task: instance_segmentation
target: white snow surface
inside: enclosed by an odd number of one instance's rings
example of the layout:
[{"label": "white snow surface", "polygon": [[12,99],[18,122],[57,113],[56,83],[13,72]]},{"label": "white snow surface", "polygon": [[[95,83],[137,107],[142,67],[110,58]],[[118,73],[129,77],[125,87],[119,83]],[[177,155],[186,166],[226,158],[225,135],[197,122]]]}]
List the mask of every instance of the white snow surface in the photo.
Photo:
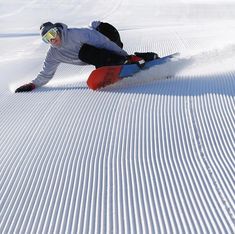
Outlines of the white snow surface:
[{"label": "white snow surface", "polygon": [[[1,204],[0,233],[9,233],[165,233],[170,234],[175,233],[228,234],[235,233],[235,192],[234,188],[235,148],[235,4],[234,0],[124,0],[49,0],[9,0],[0,2],[0,178],[0,192]],[[48,48],[41,40],[38,27],[45,21],[62,22],[72,27],[81,27],[89,24],[93,20],[100,20],[112,23],[120,30],[125,49],[130,53],[137,51],[155,51],[161,56],[180,51],[180,56],[171,62],[140,73],[117,84],[98,91],[88,90],[86,83],[87,78],[93,66],[77,66],[61,64],[54,78],[45,86],[30,93],[14,93],[15,88],[34,79],[40,70]]]}]

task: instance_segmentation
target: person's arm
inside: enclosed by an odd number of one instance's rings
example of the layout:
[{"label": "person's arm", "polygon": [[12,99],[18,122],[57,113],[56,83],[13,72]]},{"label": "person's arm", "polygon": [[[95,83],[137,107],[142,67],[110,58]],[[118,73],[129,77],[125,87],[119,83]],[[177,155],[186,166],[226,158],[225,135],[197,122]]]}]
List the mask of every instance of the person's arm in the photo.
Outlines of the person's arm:
[{"label": "person's arm", "polygon": [[50,81],[53,77],[55,73],[60,62],[59,62],[54,58],[56,57],[54,54],[53,48],[50,48],[48,52],[45,60],[44,61],[42,72],[41,70],[38,75],[32,82],[36,87],[39,87],[44,85]]},{"label": "person's arm", "polygon": [[55,60],[53,53],[51,48],[50,48],[47,54],[46,58],[44,62],[43,68],[42,70],[38,75],[31,83],[25,84],[21,86],[15,90],[16,93],[21,92],[29,92],[36,88],[44,85],[50,81],[54,75],[56,71],[59,64],[59,62]]}]

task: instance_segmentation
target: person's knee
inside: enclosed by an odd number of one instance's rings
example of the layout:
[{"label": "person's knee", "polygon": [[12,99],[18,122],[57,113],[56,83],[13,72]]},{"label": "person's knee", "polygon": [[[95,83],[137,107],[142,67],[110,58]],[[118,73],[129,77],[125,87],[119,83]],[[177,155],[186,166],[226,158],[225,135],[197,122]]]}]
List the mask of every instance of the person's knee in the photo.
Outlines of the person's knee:
[{"label": "person's knee", "polygon": [[108,23],[102,22],[101,22],[99,26],[98,26],[96,30],[103,34],[104,35],[119,46],[121,48],[123,48],[123,43],[121,41],[120,35],[117,29],[112,25]]}]

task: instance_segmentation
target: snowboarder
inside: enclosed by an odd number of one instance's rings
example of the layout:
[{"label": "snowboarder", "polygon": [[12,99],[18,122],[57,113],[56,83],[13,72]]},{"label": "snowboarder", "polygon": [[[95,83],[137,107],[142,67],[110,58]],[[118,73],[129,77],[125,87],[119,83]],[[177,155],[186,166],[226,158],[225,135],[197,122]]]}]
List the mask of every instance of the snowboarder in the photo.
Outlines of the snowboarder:
[{"label": "snowboarder", "polygon": [[97,21],[93,21],[90,27],[84,28],[68,28],[64,23],[55,23],[47,22],[41,25],[40,29],[43,42],[50,44],[50,48],[47,53],[42,70],[33,81],[20,87],[15,90],[15,92],[29,92],[36,88],[44,85],[50,81],[54,75],[60,63],[66,63],[78,65],[83,65],[90,64],[95,66],[96,68],[109,65],[117,65],[137,62],[143,59],[148,60],[157,59],[158,55],[154,53],[134,53],[137,55],[130,55],[123,49],[123,45],[119,33],[115,27],[108,23]]}]

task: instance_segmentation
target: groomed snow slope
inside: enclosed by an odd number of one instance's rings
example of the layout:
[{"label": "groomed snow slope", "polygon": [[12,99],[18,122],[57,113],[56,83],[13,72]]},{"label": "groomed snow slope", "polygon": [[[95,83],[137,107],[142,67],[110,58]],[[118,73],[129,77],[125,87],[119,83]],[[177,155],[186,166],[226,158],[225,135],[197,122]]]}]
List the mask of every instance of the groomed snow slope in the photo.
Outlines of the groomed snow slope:
[{"label": "groomed snow slope", "polygon": [[[5,233],[187,233],[211,233],[226,234],[235,233],[234,159],[235,153],[235,71],[234,67],[235,55],[235,3],[231,0],[184,1],[120,0],[45,1],[41,0],[25,1],[10,0],[1,4],[0,15],[0,182],[1,211],[0,232]],[[32,80],[40,70],[48,47],[40,39],[38,29],[41,23],[50,20],[54,22],[63,22],[73,27],[86,25],[93,19],[111,22],[119,29],[126,49],[130,53],[137,51],[157,51],[160,56],[180,51],[181,56],[168,64],[140,73],[117,84],[95,92],[88,89],[85,82],[92,69],[92,66],[78,67],[64,64],[60,66],[53,80],[45,86],[30,93],[14,94],[15,87]]]}]

